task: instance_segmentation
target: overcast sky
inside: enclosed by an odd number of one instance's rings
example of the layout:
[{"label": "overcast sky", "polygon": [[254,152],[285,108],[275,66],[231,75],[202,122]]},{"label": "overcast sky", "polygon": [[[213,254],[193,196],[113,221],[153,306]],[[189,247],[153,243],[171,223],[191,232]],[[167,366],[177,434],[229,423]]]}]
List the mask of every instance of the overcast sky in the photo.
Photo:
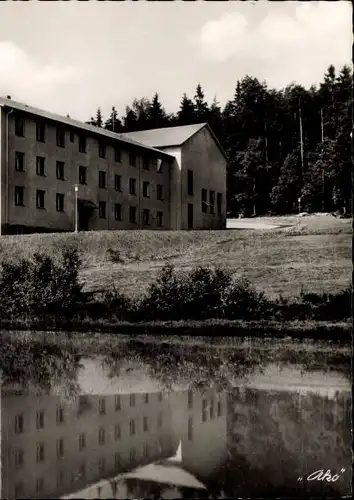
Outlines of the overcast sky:
[{"label": "overcast sky", "polygon": [[279,88],[296,81],[308,87],[319,82],[328,66],[332,63],[338,68],[345,64],[351,64],[352,24],[351,2],[347,1],[329,2],[258,2],[218,1],[189,2],[145,2],[95,2],[10,2],[0,2],[0,95],[10,95],[14,99],[82,120],[88,119],[100,105],[105,117],[113,104],[121,114],[134,97],[151,97],[157,91],[168,112],[177,111],[183,91],[193,97],[196,84],[200,82],[210,103],[215,95],[222,105],[233,96],[237,80],[248,74],[267,81],[269,86]]}]

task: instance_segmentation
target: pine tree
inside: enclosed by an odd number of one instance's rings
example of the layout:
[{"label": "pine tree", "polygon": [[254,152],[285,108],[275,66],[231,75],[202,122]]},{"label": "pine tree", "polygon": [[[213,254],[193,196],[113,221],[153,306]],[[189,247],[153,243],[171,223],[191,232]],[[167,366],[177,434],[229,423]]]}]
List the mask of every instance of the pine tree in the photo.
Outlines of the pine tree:
[{"label": "pine tree", "polygon": [[196,117],[195,107],[193,101],[187,97],[188,96],[184,93],[181,101],[180,108],[177,114],[177,117],[176,124],[181,125],[186,125],[195,123]]},{"label": "pine tree", "polygon": [[114,106],[113,105],[109,119],[106,121],[105,126],[106,129],[116,133],[119,133],[123,131],[123,127],[121,122],[119,118],[118,119],[118,114]]},{"label": "pine tree", "polygon": [[149,119],[148,128],[152,129],[166,127],[169,125],[169,119],[167,115],[165,110],[159,100],[159,96],[156,92],[149,108],[148,117]]},{"label": "pine tree", "polygon": [[100,107],[98,107],[96,114],[96,118],[95,122],[96,126],[101,127],[102,127],[103,123],[103,119]]},{"label": "pine tree", "polygon": [[208,114],[209,110],[207,102],[205,101],[204,92],[200,84],[198,84],[196,88],[196,92],[194,98],[195,113],[196,119],[196,123],[200,123],[207,122],[208,120]]},{"label": "pine tree", "polygon": [[127,105],[125,116],[123,117],[124,131],[127,132],[131,132],[139,130],[138,125],[138,120],[135,112],[128,106]]}]

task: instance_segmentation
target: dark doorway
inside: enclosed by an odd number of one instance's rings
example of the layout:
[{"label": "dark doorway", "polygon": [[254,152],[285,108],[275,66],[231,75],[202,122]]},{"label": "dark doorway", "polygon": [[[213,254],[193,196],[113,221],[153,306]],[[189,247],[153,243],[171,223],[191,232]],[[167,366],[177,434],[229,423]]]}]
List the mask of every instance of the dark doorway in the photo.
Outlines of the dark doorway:
[{"label": "dark doorway", "polygon": [[193,229],[193,204],[188,204],[188,229]]},{"label": "dark doorway", "polygon": [[79,199],[78,202],[78,227],[79,231],[89,231],[89,223],[92,216],[96,207],[91,201]]}]

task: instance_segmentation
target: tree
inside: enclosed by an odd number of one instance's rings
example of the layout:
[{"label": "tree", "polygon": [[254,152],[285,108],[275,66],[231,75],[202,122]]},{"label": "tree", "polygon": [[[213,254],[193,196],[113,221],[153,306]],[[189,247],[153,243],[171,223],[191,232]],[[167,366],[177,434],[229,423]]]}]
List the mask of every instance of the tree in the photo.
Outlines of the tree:
[{"label": "tree", "polygon": [[176,123],[179,125],[186,125],[195,123],[196,117],[196,113],[194,104],[192,100],[188,98],[186,94],[184,93],[181,101],[180,108],[177,114],[177,118]]},{"label": "tree", "polygon": [[119,118],[118,119],[118,114],[114,106],[113,105],[110,115],[109,119],[106,121],[105,126],[106,129],[116,133],[119,133],[123,131],[123,127],[121,122]]},{"label": "tree", "polygon": [[298,199],[302,194],[300,182],[300,171],[301,167],[300,160],[300,154],[299,149],[296,149],[288,154],[282,166],[281,166],[277,183],[273,187],[270,197],[273,208],[279,214],[293,213],[297,211],[298,203]]},{"label": "tree", "polygon": [[98,107],[96,114],[96,126],[101,127],[102,127],[103,123],[103,119],[100,107]]},{"label": "tree", "polygon": [[136,131],[139,129],[138,124],[138,120],[136,114],[133,109],[132,109],[128,106],[127,105],[125,116],[123,117],[124,131],[127,132],[131,132]]},{"label": "tree", "polygon": [[165,127],[169,125],[169,119],[164,108],[159,100],[159,94],[155,93],[148,112],[148,117],[149,121],[148,128],[153,129],[158,128]]},{"label": "tree", "polygon": [[198,84],[196,88],[196,92],[194,97],[195,115],[195,119],[196,123],[200,123],[207,122],[208,118],[208,114],[209,110],[207,102],[205,100],[204,96],[204,92],[200,84]]}]

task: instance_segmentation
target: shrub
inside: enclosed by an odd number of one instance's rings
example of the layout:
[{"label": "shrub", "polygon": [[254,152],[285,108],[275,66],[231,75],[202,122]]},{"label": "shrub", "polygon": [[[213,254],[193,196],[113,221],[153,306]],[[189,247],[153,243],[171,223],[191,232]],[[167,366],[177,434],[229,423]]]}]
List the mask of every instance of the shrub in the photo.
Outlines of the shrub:
[{"label": "shrub", "polygon": [[32,260],[24,259],[17,263],[11,262],[2,263],[0,275],[0,310],[2,318],[9,317],[28,316],[42,318],[49,316],[59,317],[64,316],[69,317],[74,315],[82,299],[81,291],[82,287],[79,282],[79,275],[80,261],[77,250],[68,250],[63,253],[62,258],[55,263],[50,257],[35,253]]}]

